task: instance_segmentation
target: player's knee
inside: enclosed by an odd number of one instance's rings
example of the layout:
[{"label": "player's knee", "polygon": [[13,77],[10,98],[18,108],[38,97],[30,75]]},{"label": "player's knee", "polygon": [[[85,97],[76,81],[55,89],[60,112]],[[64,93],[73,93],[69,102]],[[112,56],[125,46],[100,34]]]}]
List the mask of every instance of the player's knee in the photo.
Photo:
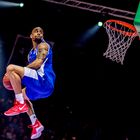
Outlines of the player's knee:
[{"label": "player's knee", "polygon": [[17,75],[16,76],[14,71],[12,71],[9,73],[9,77],[16,79],[18,78]]},{"label": "player's knee", "polygon": [[6,67],[7,72],[11,72],[14,71],[14,66],[15,65],[11,64],[7,66],[7,69]]}]

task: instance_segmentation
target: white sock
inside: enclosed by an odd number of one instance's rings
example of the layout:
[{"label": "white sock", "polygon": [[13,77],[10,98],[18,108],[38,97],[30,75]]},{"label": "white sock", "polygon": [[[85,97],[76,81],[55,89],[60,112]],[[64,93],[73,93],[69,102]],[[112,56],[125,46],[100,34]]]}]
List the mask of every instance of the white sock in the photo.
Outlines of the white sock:
[{"label": "white sock", "polygon": [[22,104],[24,103],[24,101],[23,94],[21,93],[19,94],[15,94],[15,96],[16,100]]},{"label": "white sock", "polygon": [[36,120],[37,120],[35,113],[34,115],[33,113],[30,117],[30,118],[32,125],[34,125]]}]

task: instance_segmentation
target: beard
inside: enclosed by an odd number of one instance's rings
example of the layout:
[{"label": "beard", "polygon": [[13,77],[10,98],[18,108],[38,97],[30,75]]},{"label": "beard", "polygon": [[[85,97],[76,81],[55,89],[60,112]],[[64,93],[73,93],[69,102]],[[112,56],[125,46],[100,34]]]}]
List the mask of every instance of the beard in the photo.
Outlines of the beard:
[{"label": "beard", "polygon": [[42,39],[40,38],[36,38],[35,41],[38,45],[39,44],[42,42]]}]

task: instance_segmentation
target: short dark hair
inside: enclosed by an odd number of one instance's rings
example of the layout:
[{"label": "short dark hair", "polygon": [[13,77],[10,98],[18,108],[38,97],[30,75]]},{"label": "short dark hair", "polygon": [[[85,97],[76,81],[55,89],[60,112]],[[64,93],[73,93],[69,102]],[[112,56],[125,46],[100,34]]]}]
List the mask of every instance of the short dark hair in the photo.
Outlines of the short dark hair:
[{"label": "short dark hair", "polygon": [[43,34],[44,32],[43,28],[42,28],[38,26],[39,27],[35,27],[32,29],[32,33],[36,28],[40,28],[42,30]]}]

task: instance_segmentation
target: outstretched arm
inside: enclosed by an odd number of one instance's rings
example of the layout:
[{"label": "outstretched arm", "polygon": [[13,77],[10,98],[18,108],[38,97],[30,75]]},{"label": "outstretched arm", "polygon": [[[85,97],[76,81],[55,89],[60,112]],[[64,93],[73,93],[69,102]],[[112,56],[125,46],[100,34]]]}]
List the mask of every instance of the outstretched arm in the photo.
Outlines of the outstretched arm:
[{"label": "outstretched arm", "polygon": [[46,57],[46,56],[48,53],[48,45],[45,43],[40,43],[38,47],[38,52],[36,60],[35,60],[31,63],[28,65],[27,66],[28,68],[39,69],[41,65]]}]

